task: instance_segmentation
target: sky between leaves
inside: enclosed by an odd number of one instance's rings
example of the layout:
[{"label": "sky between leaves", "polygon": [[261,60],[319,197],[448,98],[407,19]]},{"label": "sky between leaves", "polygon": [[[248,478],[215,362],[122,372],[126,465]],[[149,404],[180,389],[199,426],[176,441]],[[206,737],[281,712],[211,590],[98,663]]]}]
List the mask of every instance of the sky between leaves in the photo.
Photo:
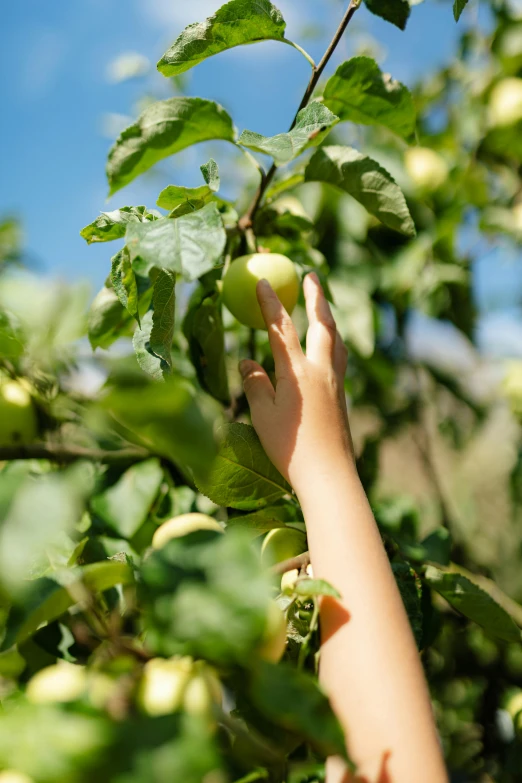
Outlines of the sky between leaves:
[{"label": "sky between leaves", "polygon": [[[117,123],[117,115],[130,116],[134,102],[147,92],[168,98],[168,82],[154,70],[156,61],[187,23],[202,20],[220,6],[220,0],[194,0],[189,4],[171,0],[127,0],[77,0],[73,3],[57,0],[50,4],[29,0],[20,4],[9,4],[4,12],[0,35],[0,65],[4,78],[0,84],[3,121],[0,125],[0,214],[19,214],[24,222],[29,252],[41,271],[73,280],[86,276],[96,290],[102,283],[106,274],[107,247],[87,246],[78,231],[95,217],[101,208],[113,209],[128,203],[153,205],[165,179],[141,178],[105,203],[107,188],[104,172],[105,158],[112,140],[109,126]],[[286,129],[307,79],[309,66],[296,51],[272,42],[225,52],[189,73],[188,93],[220,101],[232,116],[239,129],[249,128],[269,136]],[[379,45],[374,55],[384,70],[407,84],[451,58],[459,28],[449,20],[447,3],[427,0],[414,8],[405,33],[360,9],[330,68],[357,52],[354,43],[371,37]],[[344,8],[340,0],[281,0],[277,3],[288,23],[288,36],[302,44],[318,59]],[[486,309],[496,296],[506,306],[506,291],[522,291],[522,273],[514,271],[512,258],[495,259],[494,292],[487,259],[476,272],[476,291]],[[170,183],[191,186],[200,184],[199,166],[204,159],[204,148],[194,147],[165,165]],[[122,52],[136,51],[150,59],[153,68],[143,78],[115,84],[109,73],[109,65]],[[481,23],[488,25],[487,7],[476,5]],[[234,192],[224,178],[224,194],[234,198]],[[237,166],[244,165],[238,152]]]}]

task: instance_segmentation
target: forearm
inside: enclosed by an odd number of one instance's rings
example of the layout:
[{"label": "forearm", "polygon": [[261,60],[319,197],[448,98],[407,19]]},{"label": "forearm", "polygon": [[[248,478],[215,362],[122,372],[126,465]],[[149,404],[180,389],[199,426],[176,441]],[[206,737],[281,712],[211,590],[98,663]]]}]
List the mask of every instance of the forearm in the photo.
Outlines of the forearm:
[{"label": "forearm", "polygon": [[[329,580],[341,593],[341,600],[323,599],[321,610],[321,681],[346,732],[351,756],[357,762],[359,773],[371,783],[442,783],[447,780],[434,725],[429,698],[420,660],[406,614],[372,512],[349,455],[343,460],[337,460],[332,470],[310,482],[298,494],[304,511],[314,576]],[[342,778],[338,765],[331,765],[328,783],[336,783]],[[388,776],[383,775],[383,763]]]}]

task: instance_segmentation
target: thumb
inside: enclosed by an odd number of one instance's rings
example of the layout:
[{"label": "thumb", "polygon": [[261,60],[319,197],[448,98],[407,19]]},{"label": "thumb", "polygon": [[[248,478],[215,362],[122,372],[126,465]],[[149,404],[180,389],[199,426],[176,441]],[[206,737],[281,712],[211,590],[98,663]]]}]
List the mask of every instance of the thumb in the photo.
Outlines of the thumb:
[{"label": "thumb", "polygon": [[243,380],[243,387],[251,410],[258,408],[268,403],[273,403],[275,396],[275,390],[265,370],[256,362],[252,360],[242,360],[239,365],[239,370]]}]

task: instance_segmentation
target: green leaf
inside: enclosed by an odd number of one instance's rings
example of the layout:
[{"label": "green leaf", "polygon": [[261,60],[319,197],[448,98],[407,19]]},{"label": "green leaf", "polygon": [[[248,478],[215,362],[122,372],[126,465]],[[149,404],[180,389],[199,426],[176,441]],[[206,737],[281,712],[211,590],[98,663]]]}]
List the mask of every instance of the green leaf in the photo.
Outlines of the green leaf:
[{"label": "green leaf", "polygon": [[213,196],[213,191],[206,185],[200,186],[196,188],[188,188],[181,186],[169,185],[160,192],[157,202],[158,206],[173,211],[169,217],[174,218],[180,217],[202,208]]},{"label": "green leaf", "polygon": [[211,191],[216,192],[219,190],[220,186],[219,168],[217,163],[211,158],[207,163],[202,165],[200,168],[205,181]]},{"label": "green leaf", "polygon": [[254,428],[246,424],[234,423],[222,427],[218,455],[206,480],[198,483],[198,489],[218,505],[247,510],[263,507],[280,499],[283,495],[291,492],[291,487],[279,473],[265,454]]},{"label": "green leaf", "polygon": [[150,310],[141,320],[140,327],[135,330],[133,337],[133,346],[138,363],[142,370],[157,381],[163,381],[170,373],[170,367],[166,362],[152,351],[150,343],[151,334],[153,327],[153,314]]},{"label": "green leaf", "polygon": [[422,592],[422,588],[420,580],[409,564],[405,563],[393,563],[392,566],[393,573],[407,613],[414,636],[419,648],[421,644],[423,635],[423,615],[421,606]]},{"label": "green leaf", "polygon": [[226,234],[221,217],[214,202],[199,210],[176,219],[164,218],[149,224],[131,224],[128,228],[126,239],[135,271],[146,276],[153,267],[165,269],[182,274],[188,280],[194,280],[213,268],[221,259],[226,243]]},{"label": "green leaf", "polygon": [[44,577],[31,583],[30,592],[23,604],[12,609],[8,619],[6,635],[1,648],[6,650],[15,643],[20,643],[34,634],[39,627],[59,617],[78,602],[83,589],[95,594],[103,592],[118,585],[128,585],[134,582],[133,571],[127,563],[116,561],[103,561],[66,571],[59,579],[58,575],[52,579]]},{"label": "green leaf", "polygon": [[179,376],[166,376],[164,384],[150,382],[141,374],[136,377],[123,376],[112,383],[109,390],[100,403],[122,425],[128,429],[127,437],[133,436],[137,443],[149,448],[151,452],[169,458],[185,471],[193,471],[204,478],[212,463],[216,452],[212,426],[218,413],[208,399],[202,400],[189,382]]},{"label": "green leaf", "polygon": [[325,105],[314,101],[298,113],[295,125],[289,132],[270,137],[266,137],[251,131],[243,131],[238,141],[238,145],[272,156],[276,165],[280,166],[293,160],[308,148],[320,144],[326,136],[339,120]]},{"label": "green leaf", "polygon": [[155,220],[161,215],[154,211],[150,211],[144,206],[137,207],[124,207],[120,209],[109,212],[103,212],[90,224],[81,230],[80,234],[89,244],[97,242],[105,242],[115,240],[124,237],[128,222],[146,222]]},{"label": "green leaf", "polygon": [[144,624],[149,648],[162,655],[187,654],[226,664],[233,662],[247,663],[261,642],[265,631],[271,596],[268,578],[260,563],[258,554],[251,545],[250,538],[236,531],[223,535],[214,531],[198,531],[169,542],[160,550],[149,556],[141,566],[141,594],[144,610]]},{"label": "green leaf", "polygon": [[322,596],[328,596],[337,598],[341,598],[341,595],[338,590],[327,581],[322,579],[303,578],[298,580],[291,591],[299,596],[311,598]]},{"label": "green leaf", "polygon": [[406,140],[411,139],[415,132],[416,112],[412,96],[408,88],[388,75],[382,73],[375,61],[371,57],[359,56],[351,59],[341,65],[327,83],[324,92],[324,104],[342,120],[367,125],[383,125]]},{"label": "green leaf", "polygon": [[150,335],[150,350],[163,361],[172,371],[172,363],[171,352],[175,323],[175,310],[176,296],[175,292],[176,278],[174,273],[161,268],[154,283],[153,304],[152,327]]},{"label": "green leaf", "polygon": [[139,321],[138,304],[138,289],[136,276],[132,267],[128,248],[125,245],[111,260],[111,281],[115,292],[120,302],[127,311]]},{"label": "green leaf", "polygon": [[11,359],[15,359],[22,355],[24,351],[24,343],[22,335],[18,330],[11,322],[7,314],[0,312],[0,356]]},{"label": "green leaf", "polygon": [[285,527],[287,523],[299,521],[295,507],[289,504],[280,504],[267,507],[252,513],[242,515],[229,518],[227,524],[227,528],[240,527],[246,529],[255,536],[261,535],[268,531],[276,528]]},{"label": "green leaf", "polygon": [[117,482],[103,492],[93,497],[91,501],[91,508],[112,530],[124,539],[130,539],[137,532],[147,519],[151,507],[159,491],[163,478],[163,470],[158,459],[150,459],[132,466],[125,472]]},{"label": "green leaf", "polygon": [[111,288],[103,287],[93,301],[88,314],[88,332],[89,340],[93,350],[98,347],[106,349],[117,339],[121,336],[126,335],[130,332],[131,316],[123,307],[115,291]]},{"label": "green leaf", "polygon": [[423,559],[429,561],[435,562],[444,565],[449,565],[452,546],[452,539],[448,530],[443,527],[439,527],[426,537],[420,544],[423,550]]},{"label": "green leaf", "polygon": [[363,155],[353,148],[338,146],[321,147],[315,152],[305,170],[305,182],[320,181],[333,185],[352,196],[387,226],[409,236],[415,236],[415,228],[404,195],[389,173],[371,158]]},{"label": "green leaf", "polygon": [[328,699],[310,675],[284,664],[275,665],[262,661],[253,671],[250,689],[250,695],[255,706],[270,720],[285,729],[294,732],[308,741],[312,747],[325,756],[336,755],[346,757],[346,745],[341,727],[330,706]]},{"label": "green leaf", "polygon": [[146,108],[135,123],[122,132],[109,153],[107,168],[110,196],[161,160],[197,143],[217,139],[235,142],[235,131],[231,118],[223,108],[214,102],[198,98],[174,97],[163,101],[157,102]]},{"label": "green leaf", "polygon": [[338,325],[339,332],[344,341],[350,343],[362,357],[372,357],[375,347],[375,319],[373,302],[367,291],[347,280],[332,279],[329,281],[334,303],[334,316]]},{"label": "green leaf", "polygon": [[382,18],[398,27],[402,30],[404,30],[410,14],[410,3],[406,0],[365,0],[365,4],[370,12]]},{"label": "green leaf", "polygon": [[269,0],[232,0],[223,6],[211,17],[202,23],[195,23],[186,28],[159,61],[157,67],[164,76],[171,77],[185,72],[209,57],[236,46],[253,43],[263,40],[278,40],[285,41],[284,36],[286,24],[281,14]]},{"label": "green leaf", "polygon": [[486,592],[466,577],[457,572],[445,572],[430,565],[426,570],[425,577],[427,584],[444,597],[453,608],[482,627],[490,635],[502,640],[521,643],[521,632],[509,614]]},{"label": "green leaf", "polygon": [[301,173],[295,173],[295,172],[279,180],[276,180],[269,188],[266,193],[267,200],[271,200],[288,190],[293,189],[304,181],[304,175]]},{"label": "green leaf", "polygon": [[196,291],[191,300],[183,324],[183,332],[188,341],[190,357],[196,371],[200,385],[218,400],[226,404],[230,402],[226,362],[225,341],[220,299],[219,295],[215,293],[206,296],[202,289]]},{"label": "green leaf", "polygon": [[462,13],[468,2],[468,0],[454,0],[453,7],[453,13],[455,21],[458,22]]}]

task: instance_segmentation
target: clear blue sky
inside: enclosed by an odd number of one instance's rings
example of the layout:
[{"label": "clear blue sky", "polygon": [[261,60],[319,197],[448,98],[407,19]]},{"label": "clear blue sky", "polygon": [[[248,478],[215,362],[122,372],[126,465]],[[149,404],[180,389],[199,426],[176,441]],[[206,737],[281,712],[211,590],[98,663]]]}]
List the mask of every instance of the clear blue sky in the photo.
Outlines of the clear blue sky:
[{"label": "clear blue sky", "polygon": [[[153,69],[144,78],[114,85],[107,77],[107,66],[119,55],[130,50],[143,54],[154,63],[186,24],[203,19],[217,8],[220,0],[124,0],[52,0],[22,0],[4,7],[0,32],[0,98],[2,110],[0,129],[0,214],[18,214],[24,223],[27,247],[44,272],[72,280],[87,278],[97,290],[107,274],[114,245],[87,246],[78,233],[100,210],[141,203],[153,206],[159,188],[169,183],[192,185],[199,183],[198,165],[204,161],[203,151],[191,150],[169,161],[158,178],[138,180],[107,202],[104,164],[111,141],[103,131],[104,120],[109,114],[132,115],[137,100],[145,93],[167,98],[170,84]],[[233,50],[208,61],[189,73],[188,93],[220,101],[232,115],[238,128],[272,134],[285,130],[307,80],[310,67],[295,50],[273,42]],[[363,6],[357,14],[331,66],[352,55],[369,35],[378,45],[377,58],[384,69],[407,84],[450,59],[459,31],[452,18],[450,2],[428,0],[414,7],[405,33],[371,15]],[[288,23],[287,36],[303,44],[318,59],[346,5],[340,0],[282,0],[278,3]],[[477,276],[478,295],[490,296],[489,283],[485,286]],[[513,282],[509,262],[505,275]]]}]

